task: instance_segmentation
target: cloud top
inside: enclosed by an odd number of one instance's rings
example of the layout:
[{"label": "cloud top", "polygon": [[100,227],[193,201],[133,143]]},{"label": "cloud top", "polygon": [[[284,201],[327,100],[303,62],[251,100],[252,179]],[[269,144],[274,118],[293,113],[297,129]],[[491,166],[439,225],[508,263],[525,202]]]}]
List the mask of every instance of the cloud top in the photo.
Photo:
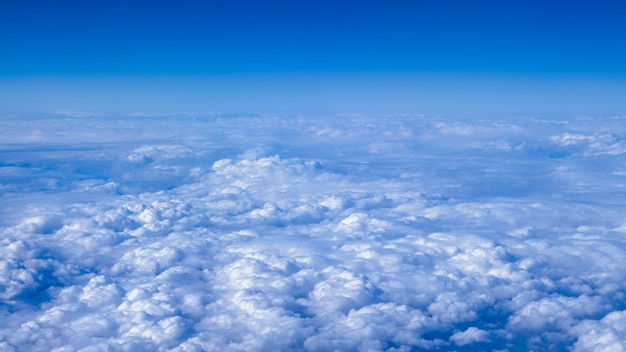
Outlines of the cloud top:
[{"label": "cloud top", "polygon": [[[28,170],[24,179],[3,178],[7,193],[0,198],[5,219],[0,228],[0,310],[5,318],[0,326],[0,348],[19,351],[78,350],[230,350],[237,351],[294,350],[481,350],[552,349],[595,350],[624,348],[626,248],[620,182],[623,153],[588,153],[587,149],[571,150],[569,141],[592,149],[585,136],[604,136],[609,123],[581,127],[576,122],[531,120],[475,121],[422,117],[379,117],[353,116],[311,119],[244,118],[191,120],[172,129],[178,117],[152,121],[147,130],[163,131],[163,138],[145,137],[111,144],[106,133],[101,141],[72,141],[56,149],[41,148],[41,142],[5,142],[2,154],[11,176],[17,166]],[[80,128],[90,131],[95,123],[113,128],[109,120],[93,119]],[[54,119],[41,121],[42,127],[65,125]],[[612,144],[624,131],[612,129]],[[138,131],[130,128],[122,132],[129,137]],[[513,148],[492,148],[505,142]],[[587,169],[588,164],[601,165],[601,169]],[[74,118],[59,118],[71,126]]]}]

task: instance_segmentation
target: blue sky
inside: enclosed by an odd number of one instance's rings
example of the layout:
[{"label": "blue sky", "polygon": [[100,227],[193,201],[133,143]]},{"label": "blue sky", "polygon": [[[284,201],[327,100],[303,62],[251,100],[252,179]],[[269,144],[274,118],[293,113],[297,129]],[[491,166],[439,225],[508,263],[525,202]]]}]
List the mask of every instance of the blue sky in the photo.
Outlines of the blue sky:
[{"label": "blue sky", "polygon": [[29,1],[3,0],[0,4],[0,74],[0,102],[8,112],[74,110],[107,112],[124,111],[327,112],[558,113],[585,113],[618,114],[626,112],[621,93],[626,87],[626,24],[622,21],[626,6],[617,1],[465,1],[441,0],[337,2],[327,1],[278,1],[262,2],[240,1]]}]

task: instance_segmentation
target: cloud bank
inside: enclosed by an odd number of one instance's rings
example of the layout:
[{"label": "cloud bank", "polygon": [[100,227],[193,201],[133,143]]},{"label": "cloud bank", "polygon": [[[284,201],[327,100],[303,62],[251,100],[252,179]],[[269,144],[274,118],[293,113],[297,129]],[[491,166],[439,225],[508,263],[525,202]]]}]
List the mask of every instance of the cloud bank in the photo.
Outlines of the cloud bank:
[{"label": "cloud bank", "polygon": [[487,350],[625,350],[626,343],[626,223],[623,218],[626,168],[623,149],[626,134],[622,117],[557,119],[511,118],[473,120],[430,116],[352,116],[312,117],[296,116],[113,118],[55,116],[38,119],[2,119],[0,223],[0,349],[10,351],[172,351]]}]

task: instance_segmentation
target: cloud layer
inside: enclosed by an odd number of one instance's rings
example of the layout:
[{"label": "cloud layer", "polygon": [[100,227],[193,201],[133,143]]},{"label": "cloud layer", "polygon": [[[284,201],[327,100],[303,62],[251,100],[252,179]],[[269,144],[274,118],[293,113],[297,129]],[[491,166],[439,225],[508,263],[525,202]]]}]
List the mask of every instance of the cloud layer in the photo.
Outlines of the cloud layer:
[{"label": "cloud layer", "polygon": [[625,350],[626,340],[626,224],[624,218],[624,118],[547,120],[529,118],[477,120],[416,116],[355,116],[312,117],[240,117],[82,118],[58,116],[30,120],[9,118],[2,120],[1,183],[0,302],[0,349],[20,351],[153,351],[388,350]]}]

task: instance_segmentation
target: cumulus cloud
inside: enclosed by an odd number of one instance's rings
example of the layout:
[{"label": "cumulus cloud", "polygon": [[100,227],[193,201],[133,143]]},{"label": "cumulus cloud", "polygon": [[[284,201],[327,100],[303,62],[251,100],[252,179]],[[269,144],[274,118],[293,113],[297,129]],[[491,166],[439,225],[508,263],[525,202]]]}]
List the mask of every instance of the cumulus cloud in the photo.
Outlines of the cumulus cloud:
[{"label": "cumulus cloud", "polygon": [[[94,127],[106,131],[120,127],[115,120],[92,118],[82,127],[71,117],[52,117],[22,124],[23,128],[37,126],[48,133],[35,141],[6,139],[0,153],[11,176],[16,166],[26,169],[22,179],[4,177],[0,229],[0,349],[20,351],[172,350],[176,351],[357,350],[622,350],[626,345],[624,305],[626,285],[622,153],[594,153],[564,149],[587,142],[587,137],[623,133],[610,122],[582,126],[576,121],[515,120],[470,122],[436,117],[368,117],[359,115],[327,118],[233,117],[172,117],[149,120],[126,119],[121,123],[128,129],[93,140]],[[80,135],[52,152],[40,143],[58,142],[59,126],[71,126]],[[17,132],[21,123],[1,121]],[[589,171],[588,164],[604,166]]]},{"label": "cumulus cloud", "polygon": [[450,337],[451,341],[460,346],[464,346],[476,342],[484,342],[488,341],[488,332],[484,330],[479,329],[475,327],[469,327],[468,329],[456,333]]},{"label": "cumulus cloud", "polygon": [[570,149],[575,148],[583,149],[579,151],[587,156],[593,156],[606,154],[611,155],[617,155],[626,153],[626,137],[623,135],[617,135],[613,133],[596,133],[589,135],[565,132],[564,134],[552,136],[551,139],[554,143],[560,146],[570,148]]}]

